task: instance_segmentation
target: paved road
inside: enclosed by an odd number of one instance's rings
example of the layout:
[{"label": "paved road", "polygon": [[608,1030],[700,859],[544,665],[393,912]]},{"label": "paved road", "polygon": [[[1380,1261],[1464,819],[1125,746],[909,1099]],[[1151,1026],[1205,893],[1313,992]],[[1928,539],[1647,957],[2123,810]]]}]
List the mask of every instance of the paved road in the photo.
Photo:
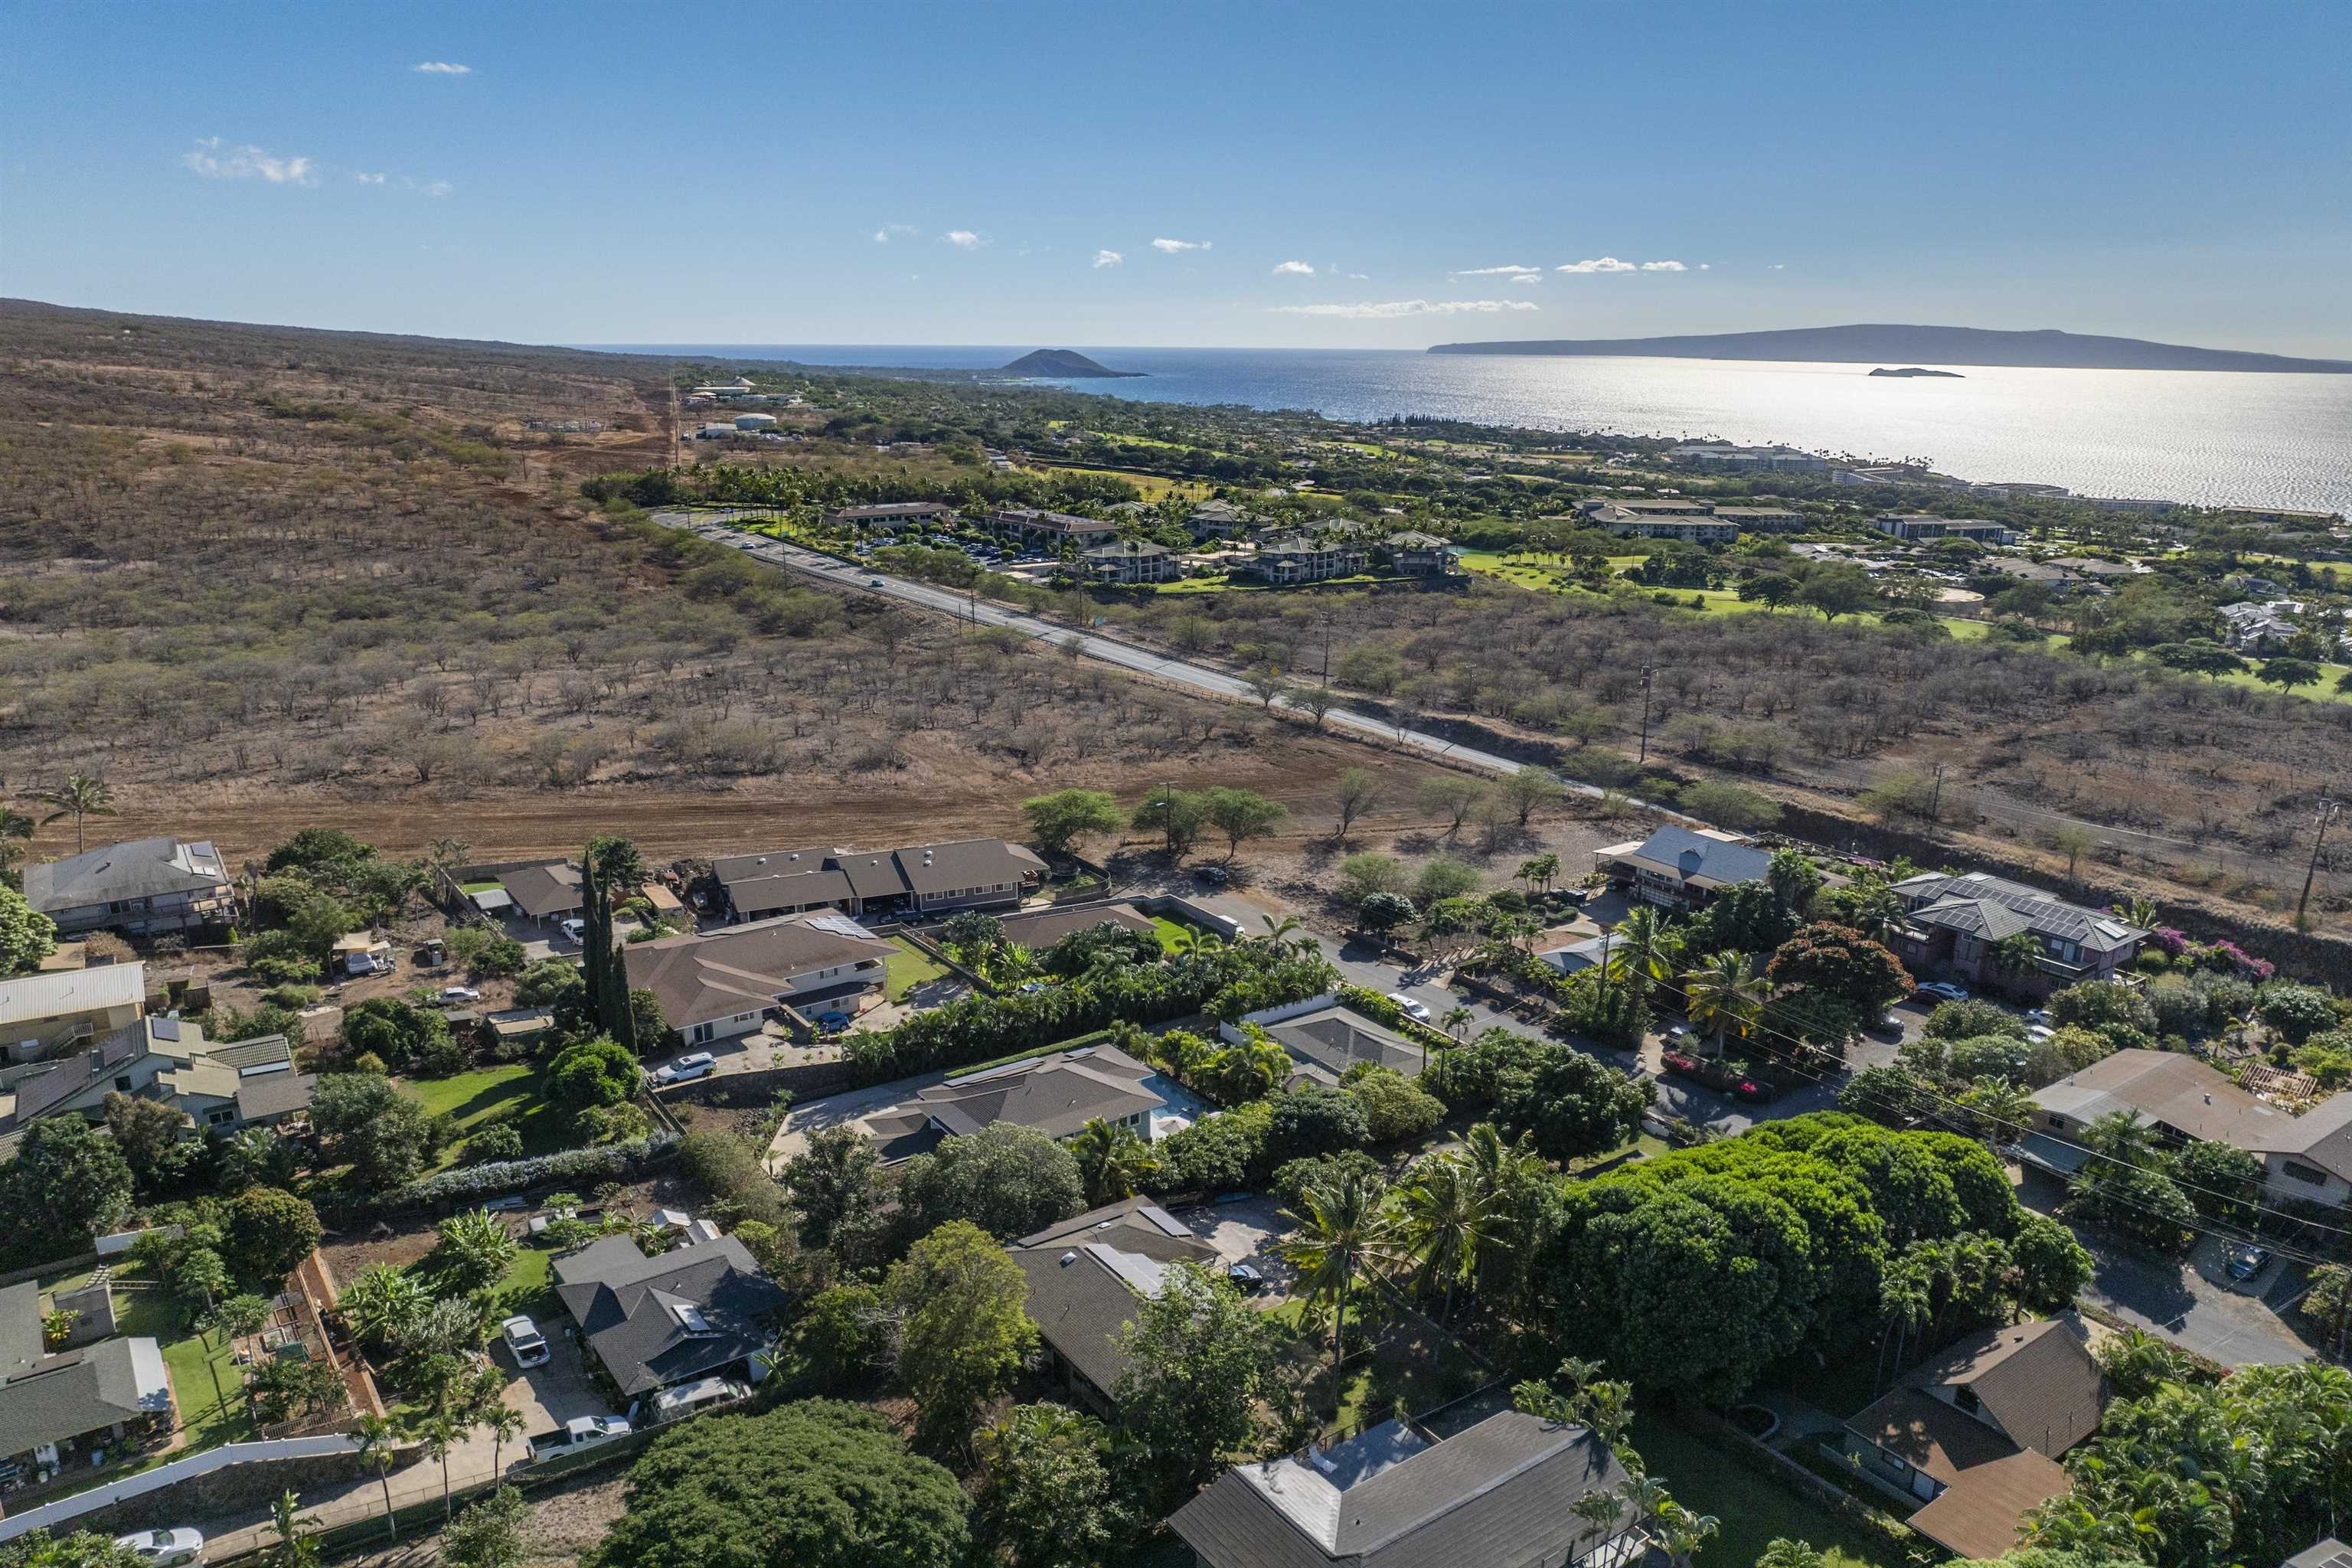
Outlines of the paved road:
[{"label": "paved road", "polygon": [[[799,571],[838,586],[877,594],[982,625],[1005,627],[1062,647],[1075,642],[1084,656],[1222,698],[1257,700],[1241,679],[1208,666],[1167,658],[1097,631],[1079,631],[947,589],[887,574],[791,544],[768,540],[743,552],[763,563]],[[1517,773],[1523,763],[1411,729],[1401,731],[1382,719],[1344,709],[1332,709],[1326,717],[1328,725],[1497,773]],[[667,527],[688,529],[714,542],[740,546],[745,537],[726,524],[719,513],[656,512],[653,520]],[[1596,797],[1601,793],[1597,787],[1567,782],[1571,792]]]}]

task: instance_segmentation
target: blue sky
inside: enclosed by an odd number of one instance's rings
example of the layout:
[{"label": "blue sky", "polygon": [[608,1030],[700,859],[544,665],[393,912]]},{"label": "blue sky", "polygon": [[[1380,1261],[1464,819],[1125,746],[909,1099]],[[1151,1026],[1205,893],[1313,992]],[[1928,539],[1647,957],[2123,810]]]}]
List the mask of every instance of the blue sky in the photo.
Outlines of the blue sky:
[{"label": "blue sky", "polygon": [[14,8],[0,44],[0,292],[137,311],[529,341],[1407,346],[1463,338],[1606,336],[1889,321],[2111,332],[2215,345],[2352,356],[2352,5],[1900,5],[621,6],[203,4],[116,12],[52,2]]}]

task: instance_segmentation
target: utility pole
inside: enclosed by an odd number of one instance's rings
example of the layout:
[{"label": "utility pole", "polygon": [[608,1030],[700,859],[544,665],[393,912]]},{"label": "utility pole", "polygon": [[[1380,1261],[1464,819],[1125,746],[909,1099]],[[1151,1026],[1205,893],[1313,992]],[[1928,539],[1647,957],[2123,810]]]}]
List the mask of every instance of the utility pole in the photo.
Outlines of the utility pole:
[{"label": "utility pole", "polygon": [[1652,715],[1652,685],[1655,667],[1645,663],[1641,669],[1643,705],[1640,747],[1637,766],[1646,766],[1646,755]]},{"label": "utility pole", "polygon": [[1939,762],[1935,766],[1927,816],[1931,826],[1940,820],[1940,797],[1945,773],[1945,764]]},{"label": "utility pole", "polygon": [[2297,930],[2305,929],[2308,902],[2325,840],[2326,831],[2337,807],[2337,802],[2323,796],[2319,804],[2314,847],[2300,895],[2294,923]]}]

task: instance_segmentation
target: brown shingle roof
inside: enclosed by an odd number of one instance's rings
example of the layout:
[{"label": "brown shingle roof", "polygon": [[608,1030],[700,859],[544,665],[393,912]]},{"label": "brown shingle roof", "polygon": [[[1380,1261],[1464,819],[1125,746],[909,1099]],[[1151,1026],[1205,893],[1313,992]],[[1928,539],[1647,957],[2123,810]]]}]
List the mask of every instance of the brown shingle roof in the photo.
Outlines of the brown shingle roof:
[{"label": "brown shingle roof", "polygon": [[564,860],[501,872],[498,879],[518,908],[530,916],[541,918],[583,906],[580,868]]},{"label": "brown shingle roof", "polygon": [[651,990],[660,1002],[665,1017],[673,1027],[765,1009],[793,987],[793,979],[824,968],[886,960],[894,950],[887,941],[835,929],[843,917],[790,917],[740,926],[708,936],[683,935],[625,945],[624,958],[629,986]]},{"label": "brown shingle roof", "polygon": [[1970,1389],[2012,1442],[2055,1458],[2095,1432],[2103,1413],[2106,1392],[2100,1373],[2082,1342],[2080,1321],[2069,1316],[1990,1329],[1958,1342],[1935,1362],[1916,1370],[1907,1381],[1922,1388],[1934,1385]]}]

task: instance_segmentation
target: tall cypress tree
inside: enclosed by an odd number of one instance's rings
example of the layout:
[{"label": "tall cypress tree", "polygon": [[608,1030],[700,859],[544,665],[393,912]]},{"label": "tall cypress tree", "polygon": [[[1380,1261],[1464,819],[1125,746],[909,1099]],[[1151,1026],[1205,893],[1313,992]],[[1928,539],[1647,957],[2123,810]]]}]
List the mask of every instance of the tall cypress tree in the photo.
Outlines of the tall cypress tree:
[{"label": "tall cypress tree", "polygon": [[591,840],[583,859],[583,921],[588,949],[583,964],[583,981],[593,1011],[604,1034],[634,1050],[640,1047],[630,1002],[625,967],[614,939],[614,909],[618,892],[635,889],[645,877],[642,857],[632,841],[617,837],[601,836]]}]

